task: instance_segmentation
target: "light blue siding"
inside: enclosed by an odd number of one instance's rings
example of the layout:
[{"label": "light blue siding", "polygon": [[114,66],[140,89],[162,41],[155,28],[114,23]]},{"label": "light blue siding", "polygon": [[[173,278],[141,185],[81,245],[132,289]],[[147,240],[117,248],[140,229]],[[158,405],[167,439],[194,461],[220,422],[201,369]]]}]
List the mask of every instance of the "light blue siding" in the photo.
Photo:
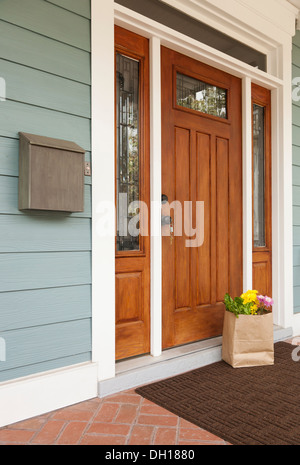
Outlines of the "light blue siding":
[{"label": "light blue siding", "polygon": [[0,382],[45,371],[91,360],[91,177],[85,177],[84,195],[85,199],[84,212],[68,214],[60,212],[21,212],[18,208],[18,157],[20,131],[73,141],[84,148],[86,161],[91,161],[90,42],[90,0],[63,0],[59,1],[35,0],[2,0],[0,26],[0,76],[6,81],[6,101],[0,101],[0,336],[6,342],[6,362],[0,361]]},{"label": "light blue siding", "polygon": [[[19,143],[18,139],[13,139],[2,137],[0,135],[0,175],[2,175],[18,177],[19,172],[19,168],[18,151]],[[85,160],[91,162],[91,152],[86,150],[85,156]],[[85,176],[85,184],[87,185],[91,184],[92,176]]]},{"label": "light blue siding", "polygon": [[[292,110],[293,124],[293,222],[294,226],[293,231],[294,245],[293,254],[294,276],[294,313],[300,313],[300,101],[297,101],[300,96],[300,91],[296,91],[294,95],[298,98],[293,98],[293,106]],[[298,31],[293,39],[293,43],[292,58],[293,62],[292,71],[293,78],[300,77],[300,31]]]},{"label": "light blue siding", "polygon": [[[46,1],[28,0],[1,0],[1,19],[12,24],[16,25],[42,35],[89,52],[90,50],[90,20],[65,9],[59,8],[55,4]],[[87,6],[90,1],[79,0],[79,2]],[[66,6],[68,2],[64,0],[59,4]],[[14,7],[10,7],[13,1]],[[72,4],[77,3],[72,0]],[[74,4],[72,9],[74,10]]]},{"label": "light blue siding", "polygon": [[0,326],[2,332],[7,331],[58,323],[69,321],[87,319],[90,317],[91,300],[91,289],[89,284],[85,285],[58,287],[53,288],[8,292],[3,293],[1,299]]},{"label": "light blue siding", "polygon": [[77,353],[81,353],[88,352],[91,348],[89,343],[90,321],[87,319],[63,323],[53,324],[40,327],[26,328],[21,330],[5,332],[0,332],[0,337],[5,337],[6,345],[6,354],[9,355],[5,368],[9,370],[16,367],[25,366],[34,363],[42,363],[46,358],[50,360],[73,355],[73,335],[76,334]]},{"label": "light blue siding", "polygon": [[[25,215],[29,216],[31,213],[25,213],[18,210],[18,177],[0,176],[0,212],[8,214]],[[85,183],[84,190],[84,212],[71,213],[70,216],[87,217],[91,218],[91,186]],[[47,213],[47,215],[61,217],[65,214],[55,213],[56,214]],[[46,214],[42,211],[39,215],[43,216]],[[32,213],[33,216],[39,213]]]},{"label": "light blue siding", "polygon": [[87,18],[90,18],[91,12],[90,0],[45,0],[48,2],[62,7],[75,13],[79,15],[81,15]]},{"label": "light blue siding", "polygon": [[53,252],[49,253],[39,252],[37,253],[26,253],[0,254],[0,292],[31,289],[89,284],[91,281],[91,273],[90,252]]},{"label": "light blue siding", "polygon": [[60,251],[66,251],[91,250],[91,244],[90,221],[88,218],[75,218],[64,215],[59,216],[55,214],[41,216],[24,214],[23,216],[19,215],[0,215],[0,252],[17,252],[21,250],[24,252],[36,252],[45,251],[49,252]]},{"label": "light blue siding", "polygon": [[293,220],[294,226],[300,226],[300,207],[298,206],[293,206]]},{"label": "light blue siding", "polygon": [[90,118],[90,86],[86,84],[82,84],[63,77],[52,75],[45,72],[0,59],[0,65],[1,75],[7,83],[6,94],[6,99],[41,107],[87,118]]},{"label": "light blue siding", "polygon": [[293,147],[293,165],[296,166],[300,166],[300,147],[294,146]]},{"label": "light blue siding", "polygon": [[40,135],[45,135],[45,130],[48,137],[71,140],[75,142],[85,150],[90,151],[90,119],[79,117],[69,114],[55,111],[39,107],[8,100],[4,102],[1,102],[0,123],[0,135],[3,137],[18,138],[18,131],[30,133],[34,128],[34,133]]},{"label": "light blue siding", "polygon": [[14,139],[5,138],[0,136],[0,175],[14,176],[18,176],[18,141]]},{"label": "light blue siding", "polygon": [[[15,62],[36,69],[40,70],[86,84],[90,84],[90,53],[83,50],[55,40],[42,35],[12,24],[0,20],[0,41],[1,45],[0,58]],[[14,0],[10,0],[11,8],[14,9]],[[31,13],[35,16],[34,9]],[[37,2],[44,0],[35,0]],[[40,19],[36,18],[37,22]]]},{"label": "light blue siding", "polygon": [[300,246],[294,246],[293,251],[293,257],[294,267],[299,266],[300,266]]},{"label": "light blue siding", "polygon": [[1,362],[5,368],[1,372],[1,380],[4,381],[16,371],[22,369],[23,375],[28,374],[28,368],[31,373],[31,367],[37,364],[40,366],[39,371],[44,371],[43,365],[44,361],[52,361],[52,368],[58,367],[53,362],[65,357],[74,357],[74,342],[76,342],[76,356],[80,355],[81,359],[85,358],[85,362],[88,358],[88,354],[91,350],[90,338],[91,326],[91,322],[89,319],[81,320],[24,329],[15,331],[4,332],[0,332],[0,337],[5,338],[6,348],[6,362]]},{"label": "light blue siding", "polygon": [[[70,356],[56,358],[51,360],[48,359],[40,363],[34,363],[33,361],[29,365],[19,366],[15,368],[1,371],[1,382],[9,381],[18,378],[43,372],[50,370],[62,368],[71,365],[90,361],[90,352],[82,353]],[[75,334],[73,340],[76,336]]]}]

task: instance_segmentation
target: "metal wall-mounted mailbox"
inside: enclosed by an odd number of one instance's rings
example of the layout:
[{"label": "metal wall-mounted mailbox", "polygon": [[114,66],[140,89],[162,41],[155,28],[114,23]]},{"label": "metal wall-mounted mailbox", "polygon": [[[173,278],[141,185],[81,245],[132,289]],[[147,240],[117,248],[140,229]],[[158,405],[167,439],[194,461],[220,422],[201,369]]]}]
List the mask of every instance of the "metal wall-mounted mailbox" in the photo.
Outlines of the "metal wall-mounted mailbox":
[{"label": "metal wall-mounted mailbox", "polygon": [[56,139],[20,132],[19,159],[19,210],[40,210],[74,212],[80,212],[84,211],[84,167],[85,151],[75,143],[68,141]]}]

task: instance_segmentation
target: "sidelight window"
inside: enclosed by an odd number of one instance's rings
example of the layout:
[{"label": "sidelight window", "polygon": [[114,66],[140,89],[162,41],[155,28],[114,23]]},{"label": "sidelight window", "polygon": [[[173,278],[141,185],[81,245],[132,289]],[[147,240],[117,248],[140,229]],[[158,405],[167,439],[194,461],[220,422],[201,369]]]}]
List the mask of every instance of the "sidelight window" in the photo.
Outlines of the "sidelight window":
[{"label": "sidelight window", "polygon": [[140,165],[139,148],[140,144],[139,137],[139,72],[140,65],[139,61],[121,54],[117,52],[116,59],[116,126],[117,130],[116,141],[117,154],[116,161],[117,227],[117,251],[130,251],[139,250],[139,234],[137,234],[136,216],[138,211],[138,202],[140,199]]},{"label": "sidelight window", "polygon": [[265,129],[264,125],[265,119],[265,107],[253,103],[253,223],[254,247],[266,247],[265,226]]}]

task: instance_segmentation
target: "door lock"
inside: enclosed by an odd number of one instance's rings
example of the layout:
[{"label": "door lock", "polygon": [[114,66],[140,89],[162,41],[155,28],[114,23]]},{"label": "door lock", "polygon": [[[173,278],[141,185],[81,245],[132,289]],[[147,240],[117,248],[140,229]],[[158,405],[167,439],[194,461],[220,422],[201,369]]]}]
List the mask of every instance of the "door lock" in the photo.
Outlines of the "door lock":
[{"label": "door lock", "polygon": [[164,194],[162,194],[161,199],[161,203],[164,204],[168,202],[168,196]]},{"label": "door lock", "polygon": [[162,216],[161,221],[162,226],[169,225],[173,224],[172,223],[172,219],[171,216]]},{"label": "door lock", "polygon": [[162,226],[169,226],[170,230],[170,244],[172,245],[173,240],[173,236],[174,230],[172,217],[170,216],[162,216],[161,221]]}]

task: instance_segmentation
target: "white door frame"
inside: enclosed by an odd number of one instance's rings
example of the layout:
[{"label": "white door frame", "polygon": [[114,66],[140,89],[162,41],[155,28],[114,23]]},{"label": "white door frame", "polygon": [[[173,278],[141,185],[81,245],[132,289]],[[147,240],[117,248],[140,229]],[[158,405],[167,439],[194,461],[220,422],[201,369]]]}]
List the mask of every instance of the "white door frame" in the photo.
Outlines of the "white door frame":
[{"label": "white door frame", "polygon": [[[207,23],[226,33],[232,31],[235,38],[267,54],[268,60],[268,73],[263,72],[115,3],[111,0],[92,0],[92,166],[93,172],[92,195],[93,208],[92,227],[92,257],[93,361],[98,363],[100,380],[115,377],[115,274],[114,173],[114,23],[150,39],[151,167],[151,353],[155,357],[161,354],[161,298],[162,294],[161,271],[160,205],[161,193],[161,128],[160,47],[163,45],[236,76],[242,78],[243,111],[243,216],[244,242],[243,246],[244,264],[244,290],[252,288],[252,169],[251,82],[255,83],[272,90],[272,149],[273,211],[273,258],[272,262],[274,310],[274,323],[284,327],[292,326],[293,320],[292,193],[292,162],[291,75],[291,48],[292,36],[285,22],[283,30],[268,21],[263,15],[259,16],[252,11],[253,23],[246,27],[248,10],[243,7],[238,11],[236,20],[232,15],[220,15],[220,7],[216,8],[213,0],[207,13]],[[199,1],[189,0],[176,0],[177,7],[197,17],[199,13]],[[284,4],[277,3],[278,16]],[[240,0],[231,0],[231,7]],[[222,9],[228,6],[226,0]]]}]

